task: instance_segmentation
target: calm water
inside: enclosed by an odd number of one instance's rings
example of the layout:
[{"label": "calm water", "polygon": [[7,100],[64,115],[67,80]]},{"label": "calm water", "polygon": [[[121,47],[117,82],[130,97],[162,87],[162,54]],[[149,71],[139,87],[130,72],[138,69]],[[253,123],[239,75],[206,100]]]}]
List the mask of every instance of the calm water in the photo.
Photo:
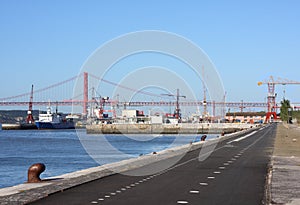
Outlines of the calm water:
[{"label": "calm water", "polygon": [[[156,151],[160,151],[167,148],[189,143],[195,139],[195,136],[182,136],[178,137],[166,135],[166,136],[153,135],[149,136],[137,135],[133,136],[111,135],[107,136],[93,135],[89,135],[85,134],[85,130],[81,130],[79,135],[73,130],[54,130],[50,131],[28,130],[24,130],[10,131],[0,130],[0,188],[6,187],[23,183],[27,180],[27,171],[30,165],[39,162],[46,164],[46,171],[40,176],[43,178],[55,176],[104,164],[118,161],[129,158],[136,157],[142,154],[147,154]],[[97,157],[96,162],[89,154],[94,157]],[[212,139],[213,136],[207,137]]]}]

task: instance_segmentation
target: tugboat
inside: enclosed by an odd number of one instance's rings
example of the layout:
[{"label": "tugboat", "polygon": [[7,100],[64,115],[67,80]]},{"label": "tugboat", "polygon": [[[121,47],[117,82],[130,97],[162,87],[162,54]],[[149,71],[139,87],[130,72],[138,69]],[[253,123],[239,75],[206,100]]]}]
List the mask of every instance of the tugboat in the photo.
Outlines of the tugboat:
[{"label": "tugboat", "polygon": [[35,121],[35,126],[36,125],[38,129],[75,129],[75,123],[72,118],[67,118],[69,119],[64,118],[60,115],[57,112],[57,108],[55,113],[52,113],[51,108],[52,107],[47,107],[47,113],[45,114],[39,114],[39,120],[37,121]]}]

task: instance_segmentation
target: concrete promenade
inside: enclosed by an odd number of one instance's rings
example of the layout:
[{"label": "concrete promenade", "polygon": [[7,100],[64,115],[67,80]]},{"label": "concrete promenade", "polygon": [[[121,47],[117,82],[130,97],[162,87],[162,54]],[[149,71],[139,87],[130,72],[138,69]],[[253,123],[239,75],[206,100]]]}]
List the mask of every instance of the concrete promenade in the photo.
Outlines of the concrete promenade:
[{"label": "concrete promenade", "polygon": [[297,125],[293,125],[284,123],[278,124],[277,134],[275,142],[274,151],[272,159],[272,169],[270,170],[269,191],[269,204],[281,204],[300,205],[300,127]]},{"label": "concrete promenade", "polygon": [[195,143],[163,151],[156,154],[151,154],[134,159],[81,171],[60,176],[42,183],[34,184],[25,184],[0,190],[0,198],[1,204],[26,204],[30,202],[34,204],[187,204],[235,204],[263,204],[267,199],[264,194],[267,172],[271,157],[276,130],[276,124],[262,128],[255,128],[236,134],[228,135],[212,141]]}]

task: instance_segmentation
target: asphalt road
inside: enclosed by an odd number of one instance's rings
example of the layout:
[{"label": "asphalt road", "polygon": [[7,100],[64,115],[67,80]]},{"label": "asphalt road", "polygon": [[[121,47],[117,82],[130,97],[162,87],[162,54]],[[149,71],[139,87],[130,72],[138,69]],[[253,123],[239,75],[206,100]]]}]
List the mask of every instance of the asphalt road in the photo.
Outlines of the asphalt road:
[{"label": "asphalt road", "polygon": [[[199,156],[200,150],[196,150],[188,153],[175,165],[168,169],[155,174],[144,176],[133,176],[117,174],[97,180],[51,195],[31,204],[105,204],[110,205],[129,204],[133,205],[137,204],[150,205],[159,204],[164,205],[173,204],[220,204],[224,205],[229,204],[250,205],[263,204],[267,171],[273,149],[274,141],[276,133],[276,124],[272,125],[245,135],[218,142],[214,150],[205,161],[199,161]],[[133,173],[140,173],[172,162],[177,159],[174,158],[150,165]]]}]

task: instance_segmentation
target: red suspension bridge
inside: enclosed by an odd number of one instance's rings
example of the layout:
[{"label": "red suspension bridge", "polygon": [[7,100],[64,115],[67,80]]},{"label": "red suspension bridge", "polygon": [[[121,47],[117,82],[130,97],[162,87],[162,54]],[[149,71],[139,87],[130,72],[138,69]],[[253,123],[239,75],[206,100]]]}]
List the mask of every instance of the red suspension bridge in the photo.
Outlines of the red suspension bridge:
[{"label": "red suspension bridge", "polygon": [[[101,81],[110,85],[124,89],[130,90],[143,95],[150,96],[158,97],[162,100],[154,101],[138,101],[122,102],[118,100],[111,99],[105,102],[107,106],[108,105],[129,106],[135,107],[144,106],[176,106],[177,102],[173,102],[169,100],[163,100],[164,97],[158,94],[153,93],[128,87],[114,82],[112,82],[84,72],[67,80],[63,81],[41,89],[33,90],[33,96],[32,105],[37,106],[45,106],[49,105],[50,101],[54,104],[60,106],[82,106],[82,113],[83,115],[87,114],[88,104],[95,101],[95,99],[89,97],[89,81]],[[242,113],[244,108],[259,108],[270,109],[270,103],[272,103],[273,108],[279,107],[275,104],[274,106],[275,99],[267,103],[261,102],[214,102],[215,101],[205,103],[202,101],[180,101],[179,104],[181,106],[206,106],[211,107],[213,116],[215,115],[215,109],[218,107],[240,109]],[[32,93],[28,92],[19,95],[2,98],[0,98],[0,106],[28,106]],[[74,88],[74,84],[76,81],[80,81],[82,85],[83,92],[76,96],[72,96],[73,92],[69,91]]]}]

